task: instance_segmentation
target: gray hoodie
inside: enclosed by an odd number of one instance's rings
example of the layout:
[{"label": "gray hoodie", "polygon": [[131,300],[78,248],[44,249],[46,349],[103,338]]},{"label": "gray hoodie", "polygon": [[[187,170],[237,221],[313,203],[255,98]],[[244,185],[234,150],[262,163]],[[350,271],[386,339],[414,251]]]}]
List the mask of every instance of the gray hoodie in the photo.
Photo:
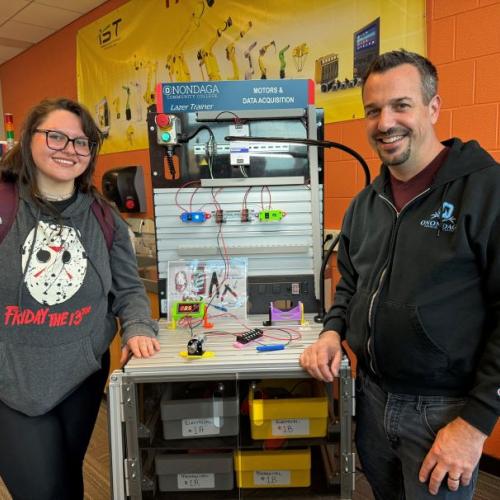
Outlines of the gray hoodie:
[{"label": "gray hoodie", "polygon": [[99,369],[101,356],[107,350],[116,330],[116,316],[121,321],[123,343],[135,335],[155,336],[158,331],[157,323],[150,319],[149,301],[139,278],[134,255],[126,223],[116,214],[113,244],[109,252],[100,224],[91,210],[92,196],[79,193],[75,201],[62,212],[62,218],[57,220],[37,207],[26,193],[21,193],[17,215],[11,229],[0,246],[0,266],[2,270],[0,282],[0,399],[9,406],[30,416],[46,413],[60,402],[91,374]]}]

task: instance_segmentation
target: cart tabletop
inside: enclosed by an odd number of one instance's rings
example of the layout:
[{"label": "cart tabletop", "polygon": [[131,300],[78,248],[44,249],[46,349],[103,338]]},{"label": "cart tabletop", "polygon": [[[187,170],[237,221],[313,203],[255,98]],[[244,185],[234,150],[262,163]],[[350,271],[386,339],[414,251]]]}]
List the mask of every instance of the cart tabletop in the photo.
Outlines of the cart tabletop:
[{"label": "cart tabletop", "polygon": [[[303,350],[317,339],[323,325],[314,322],[313,315],[307,315],[304,325],[280,323],[272,326],[263,326],[263,322],[268,317],[264,315],[249,316],[247,320],[221,319],[210,328],[204,328],[200,325],[194,329],[177,327],[173,330],[167,320],[159,320],[160,329],[158,337],[161,348],[160,352],[150,358],[131,358],[124,368],[124,373],[133,376],[148,376],[167,378],[171,380],[211,380],[215,378],[236,379],[247,379],[255,377],[292,378],[309,377],[299,364],[299,357]],[[198,337],[204,335],[204,355],[187,355],[187,343],[192,338],[192,334]],[[236,336],[254,328],[263,329],[264,336],[255,341],[242,345],[236,342]],[[284,344],[284,350],[257,351],[257,346],[277,344]]]}]

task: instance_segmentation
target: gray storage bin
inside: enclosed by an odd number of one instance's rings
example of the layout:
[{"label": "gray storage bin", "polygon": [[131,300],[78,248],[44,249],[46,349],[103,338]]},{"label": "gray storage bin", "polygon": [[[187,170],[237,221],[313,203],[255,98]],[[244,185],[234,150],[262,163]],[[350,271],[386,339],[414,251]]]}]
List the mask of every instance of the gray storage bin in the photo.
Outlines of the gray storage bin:
[{"label": "gray storage bin", "polygon": [[236,393],[236,384],[231,381],[223,383],[224,390],[219,391],[220,384],[202,383],[195,384],[191,383],[186,384],[174,383],[168,384],[162,396],[161,403],[161,416],[163,427],[163,435],[166,440],[229,436],[238,435],[238,427],[239,405]]},{"label": "gray storage bin", "polygon": [[159,490],[164,492],[169,491],[199,491],[222,490],[231,490],[234,484],[233,463],[233,457],[231,452],[226,453],[182,454],[168,454],[156,455],[155,460],[155,471],[158,476]]}]

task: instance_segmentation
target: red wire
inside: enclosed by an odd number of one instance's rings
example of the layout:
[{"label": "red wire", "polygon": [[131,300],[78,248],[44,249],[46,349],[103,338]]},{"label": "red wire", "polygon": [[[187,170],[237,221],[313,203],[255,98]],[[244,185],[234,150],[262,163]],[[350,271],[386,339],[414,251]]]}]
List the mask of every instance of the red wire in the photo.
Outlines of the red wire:
[{"label": "red wire", "polygon": [[175,197],[175,203],[179,209],[180,208],[183,212],[187,212],[189,210],[187,210],[182,206],[179,204],[178,200],[178,196],[181,190],[182,189],[192,184],[199,184],[199,181],[197,180],[193,180],[195,181],[190,181],[180,186],[176,192]]}]

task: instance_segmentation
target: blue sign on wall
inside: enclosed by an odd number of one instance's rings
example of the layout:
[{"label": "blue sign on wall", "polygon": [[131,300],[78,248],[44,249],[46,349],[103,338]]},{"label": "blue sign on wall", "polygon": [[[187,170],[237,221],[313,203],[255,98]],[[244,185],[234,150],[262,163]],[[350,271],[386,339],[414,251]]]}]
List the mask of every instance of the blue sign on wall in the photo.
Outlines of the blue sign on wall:
[{"label": "blue sign on wall", "polygon": [[157,112],[170,113],[209,111],[244,110],[275,109],[304,108],[310,104],[314,104],[314,82],[310,80],[244,80],[240,81],[215,81],[172,83],[158,83],[156,90]]}]

